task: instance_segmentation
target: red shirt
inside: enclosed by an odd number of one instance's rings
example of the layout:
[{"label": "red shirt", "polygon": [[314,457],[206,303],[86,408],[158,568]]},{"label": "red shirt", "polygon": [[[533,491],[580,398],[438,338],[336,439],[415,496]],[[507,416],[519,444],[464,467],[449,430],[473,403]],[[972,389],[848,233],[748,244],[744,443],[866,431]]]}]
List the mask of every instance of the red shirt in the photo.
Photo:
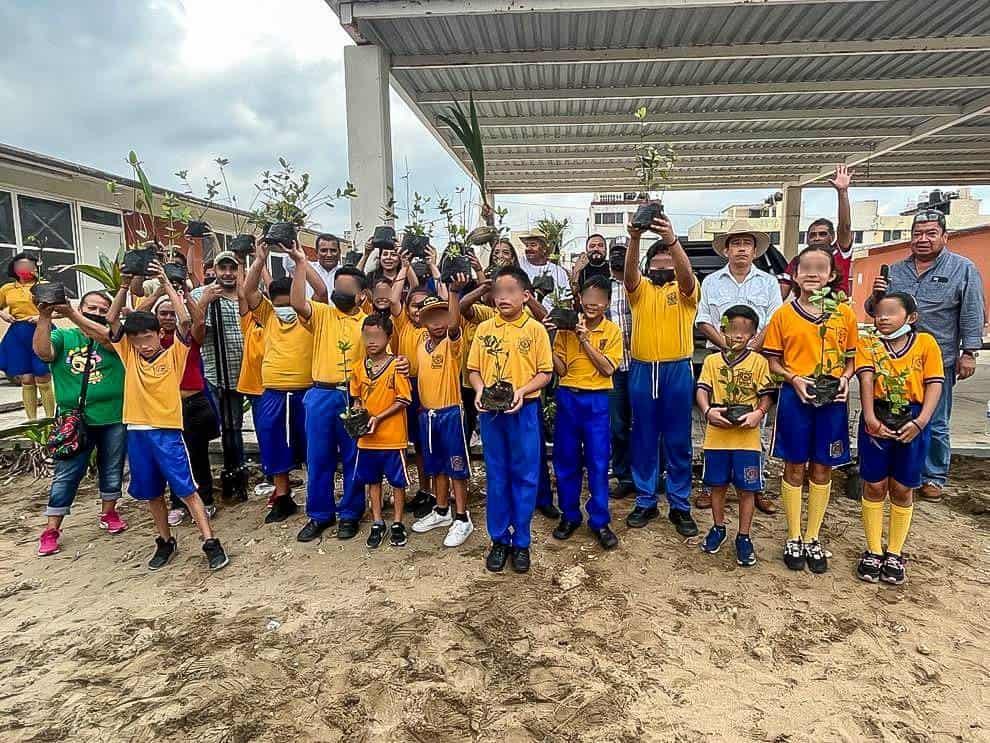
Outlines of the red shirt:
[{"label": "red shirt", "polygon": [[[837,281],[833,283],[833,288],[851,295],[851,272],[853,251],[852,247],[847,251],[843,251],[838,247],[837,243],[833,243],[831,247],[838,276]],[[789,262],[785,273],[779,275],[779,281],[790,286],[794,284],[797,262],[797,256]]]},{"label": "red shirt", "polygon": [[[203,372],[203,364],[200,349],[200,344],[189,338],[189,350],[183,376],[180,382],[180,390],[200,392],[205,391],[205,380]],[[175,340],[174,333],[162,333],[161,340],[163,348],[167,348],[173,344]]]}]

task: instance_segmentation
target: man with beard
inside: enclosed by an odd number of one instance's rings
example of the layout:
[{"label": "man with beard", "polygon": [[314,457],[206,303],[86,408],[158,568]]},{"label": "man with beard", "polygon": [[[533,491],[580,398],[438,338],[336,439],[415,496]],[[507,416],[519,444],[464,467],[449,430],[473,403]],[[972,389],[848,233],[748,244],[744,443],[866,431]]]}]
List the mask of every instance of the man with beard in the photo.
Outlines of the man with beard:
[{"label": "man with beard", "polygon": [[[317,256],[317,261],[307,261],[328,288],[333,286],[335,274],[340,266],[341,250],[339,239],[331,233],[324,233],[317,235],[315,249]],[[287,253],[282,258],[286,274],[291,278],[294,274],[296,263]],[[306,288],[307,299],[313,299],[314,290],[311,285],[307,283]]]},{"label": "man with beard", "polygon": [[606,241],[603,235],[597,234],[592,234],[587,239],[585,252],[578,258],[571,272],[571,285],[572,293],[577,298],[580,294],[580,290],[591,276],[599,275],[611,279],[611,273],[606,256]]}]

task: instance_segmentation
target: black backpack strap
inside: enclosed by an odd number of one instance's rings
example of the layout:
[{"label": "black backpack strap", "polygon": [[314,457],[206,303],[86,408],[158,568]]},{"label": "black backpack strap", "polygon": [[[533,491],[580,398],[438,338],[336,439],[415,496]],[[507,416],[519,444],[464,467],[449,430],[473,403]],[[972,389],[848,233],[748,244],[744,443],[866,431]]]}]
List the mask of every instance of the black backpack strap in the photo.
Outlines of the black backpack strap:
[{"label": "black backpack strap", "polygon": [[87,394],[88,385],[90,376],[91,368],[90,364],[92,357],[95,344],[95,340],[90,339],[87,348],[83,375],[82,379],[80,395],[78,405],[80,411],[84,410]]}]

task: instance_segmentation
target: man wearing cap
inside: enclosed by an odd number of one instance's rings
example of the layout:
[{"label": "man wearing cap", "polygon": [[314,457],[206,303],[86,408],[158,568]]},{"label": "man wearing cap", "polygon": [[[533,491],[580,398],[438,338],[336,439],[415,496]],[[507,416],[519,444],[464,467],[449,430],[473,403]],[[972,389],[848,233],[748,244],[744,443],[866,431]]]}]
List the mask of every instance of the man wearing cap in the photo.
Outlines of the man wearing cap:
[{"label": "man wearing cap", "polygon": [[[570,277],[565,269],[559,265],[550,261],[548,241],[543,231],[538,228],[534,228],[520,237],[525,247],[524,253],[519,256],[520,267],[526,272],[532,282],[536,283],[539,277],[547,276],[553,281],[553,288],[561,298],[571,298]],[[553,300],[551,292],[541,299],[544,306],[549,309],[553,309]]]},{"label": "man wearing cap", "polygon": [[[756,313],[760,323],[751,344],[752,348],[759,349],[771,315],[781,306],[782,301],[777,278],[755,267],[754,261],[765,254],[769,247],[770,241],[768,234],[750,229],[741,221],[733,224],[727,233],[717,235],[713,243],[714,250],[727,261],[726,265],[703,279],[695,324],[707,340],[709,348],[722,351],[727,350],[720,327],[720,319],[727,308],[737,305],[750,306]],[[756,506],[766,513],[775,513],[777,507],[761,491],[756,497]],[[696,507],[704,509],[711,507],[710,495],[706,489],[693,502]]]},{"label": "man wearing cap", "polygon": [[[309,264],[320,277],[328,289],[333,287],[335,274],[340,266],[341,250],[339,238],[330,233],[321,233],[316,237],[315,251],[317,255],[317,261],[309,261]],[[286,274],[291,278],[294,274],[296,265],[289,254],[284,254],[282,259]],[[307,299],[312,299],[314,291],[311,285],[307,282],[306,287]]]},{"label": "man wearing cap", "polygon": [[915,215],[912,225],[911,256],[890,266],[889,279],[878,276],[873,287],[874,294],[866,301],[866,311],[872,315],[873,296],[888,291],[904,292],[916,298],[919,316],[915,329],[933,335],[941,348],[944,371],[944,390],[930,423],[931,439],[923,470],[923,484],[918,494],[924,500],[936,501],[941,499],[949,468],[951,455],[950,424],[953,385],[975,374],[977,351],[981,349],[985,312],[982,277],[972,261],[949,250],[945,215],[937,210],[926,210]]}]

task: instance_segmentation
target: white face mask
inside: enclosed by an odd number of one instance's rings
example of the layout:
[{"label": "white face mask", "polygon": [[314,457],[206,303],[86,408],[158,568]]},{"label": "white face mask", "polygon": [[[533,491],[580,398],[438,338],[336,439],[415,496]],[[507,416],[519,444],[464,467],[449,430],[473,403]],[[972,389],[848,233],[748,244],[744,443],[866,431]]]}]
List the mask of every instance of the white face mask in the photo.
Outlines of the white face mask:
[{"label": "white face mask", "polygon": [[900,338],[912,331],[910,323],[906,323],[898,329],[889,334],[880,334],[880,336],[883,340],[890,341]]},{"label": "white face mask", "polygon": [[291,307],[274,307],[274,310],[278,318],[283,322],[288,324],[293,322],[296,320],[297,314],[295,310]]}]

